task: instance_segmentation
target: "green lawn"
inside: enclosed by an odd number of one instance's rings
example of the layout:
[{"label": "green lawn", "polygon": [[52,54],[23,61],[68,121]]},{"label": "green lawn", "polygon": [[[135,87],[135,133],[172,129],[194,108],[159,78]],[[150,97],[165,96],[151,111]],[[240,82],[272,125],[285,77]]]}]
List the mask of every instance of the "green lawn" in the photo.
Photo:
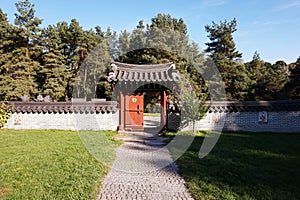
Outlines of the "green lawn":
[{"label": "green lawn", "polygon": [[95,198],[101,186],[101,181],[105,176],[109,169],[109,165],[114,159],[114,150],[118,145],[117,141],[103,144],[99,140],[105,136],[110,138],[116,133],[109,131],[98,132],[92,131],[87,131],[78,133],[73,131],[15,130],[8,130],[2,129],[0,133],[0,199],[91,199]]},{"label": "green lawn", "polygon": [[[276,133],[223,133],[212,152],[206,157],[202,159],[198,158],[199,149],[203,141],[204,136],[197,136],[189,149],[181,158],[176,161],[191,193],[197,199],[290,199],[300,199],[300,194],[299,190],[300,182],[300,134]],[[170,151],[175,153],[175,148]],[[185,138],[190,136],[181,136]]]}]

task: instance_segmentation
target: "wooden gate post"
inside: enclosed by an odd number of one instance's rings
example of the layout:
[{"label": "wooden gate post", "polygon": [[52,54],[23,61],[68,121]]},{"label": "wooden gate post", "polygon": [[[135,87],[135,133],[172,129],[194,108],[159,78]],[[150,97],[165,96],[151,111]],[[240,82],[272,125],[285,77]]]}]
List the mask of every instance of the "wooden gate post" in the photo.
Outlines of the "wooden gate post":
[{"label": "wooden gate post", "polygon": [[161,106],[162,110],[161,115],[161,124],[163,128],[162,130],[165,131],[167,128],[166,123],[167,115],[166,117],[167,111],[167,96],[165,91],[161,91]]},{"label": "wooden gate post", "polygon": [[124,121],[125,113],[125,99],[124,94],[121,90],[120,92],[120,108],[119,113],[120,111],[119,116],[119,128],[118,126],[119,131],[124,131],[124,123],[125,119]]}]

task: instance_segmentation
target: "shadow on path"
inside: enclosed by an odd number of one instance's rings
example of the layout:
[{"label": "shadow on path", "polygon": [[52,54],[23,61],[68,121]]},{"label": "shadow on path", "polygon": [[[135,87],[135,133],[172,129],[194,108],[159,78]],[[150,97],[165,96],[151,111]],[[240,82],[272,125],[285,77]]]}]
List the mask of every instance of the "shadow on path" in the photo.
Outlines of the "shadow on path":
[{"label": "shadow on path", "polygon": [[122,133],[120,139],[125,142],[117,149],[117,155],[110,171],[103,182],[102,189],[98,195],[98,199],[178,199],[192,199],[185,186],[185,183],[183,179],[179,174],[177,165],[174,162],[167,148],[164,146],[167,138],[159,137],[158,130],[161,128],[157,127],[146,127],[144,132],[128,132]]}]

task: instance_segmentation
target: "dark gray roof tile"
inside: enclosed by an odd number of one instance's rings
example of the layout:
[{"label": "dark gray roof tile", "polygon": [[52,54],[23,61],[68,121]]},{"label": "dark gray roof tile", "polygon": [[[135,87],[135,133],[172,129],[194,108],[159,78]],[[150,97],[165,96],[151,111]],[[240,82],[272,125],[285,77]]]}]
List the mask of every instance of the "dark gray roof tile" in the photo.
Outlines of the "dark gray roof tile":
[{"label": "dark gray roof tile", "polygon": [[227,113],[228,112],[254,112],[267,111],[271,112],[274,111],[293,111],[295,112],[300,111],[300,100],[285,100],[283,101],[243,101],[239,102],[229,101],[221,101],[209,102],[205,103],[212,106],[208,109],[210,113],[223,112]]},{"label": "dark gray roof tile", "polygon": [[[12,112],[23,113],[106,113],[115,112],[118,110],[118,106],[117,102],[103,101],[97,102],[35,102],[9,102],[8,109],[12,110]],[[249,101],[239,102],[223,101],[207,102],[207,105],[212,105],[207,112],[214,113],[245,112],[254,112],[267,111],[271,112],[276,111],[281,111],[300,112],[300,100],[294,100],[292,101]]]},{"label": "dark gray roof tile", "polygon": [[180,75],[178,71],[179,70],[175,70],[175,66],[173,63],[159,64],[145,64],[141,65],[137,64],[130,64],[117,62],[113,62],[112,65],[112,70],[114,71],[109,73],[108,80],[109,82],[114,81],[129,81],[134,82],[132,81],[141,82],[150,82],[173,81],[179,81],[180,79]]},{"label": "dark gray roof tile", "polygon": [[115,112],[117,109],[117,103],[115,102],[103,101],[105,102],[83,102],[77,103],[73,102],[9,102],[9,108],[13,111],[11,112],[24,113],[94,113],[98,113],[102,112],[106,113]]}]

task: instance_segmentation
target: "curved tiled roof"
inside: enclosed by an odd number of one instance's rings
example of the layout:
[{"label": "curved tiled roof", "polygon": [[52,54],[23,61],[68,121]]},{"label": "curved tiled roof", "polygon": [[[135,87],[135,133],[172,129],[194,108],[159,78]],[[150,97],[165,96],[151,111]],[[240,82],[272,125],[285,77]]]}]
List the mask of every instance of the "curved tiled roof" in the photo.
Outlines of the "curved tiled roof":
[{"label": "curved tiled roof", "polygon": [[117,111],[117,103],[115,102],[61,102],[9,102],[9,108],[12,112],[23,113],[109,113],[113,112],[113,113]]},{"label": "curved tiled roof", "polygon": [[[117,102],[113,101],[95,102],[20,102],[9,102],[9,107],[12,112],[23,113],[109,113],[113,113],[118,110],[118,106]],[[300,112],[300,100],[294,100],[292,101],[246,101],[242,102],[222,101],[208,102],[205,104],[210,105],[208,112],[221,113],[244,112],[252,112],[269,111],[267,112],[276,111],[281,111]]]},{"label": "curved tiled roof", "polygon": [[115,82],[119,81],[144,82],[157,82],[178,81],[180,80],[180,76],[179,72],[175,68],[175,64],[171,63],[161,64],[145,64],[141,65],[135,64],[131,64],[116,62],[111,63],[112,68],[112,72],[109,73],[108,80],[110,82],[114,81]]}]

